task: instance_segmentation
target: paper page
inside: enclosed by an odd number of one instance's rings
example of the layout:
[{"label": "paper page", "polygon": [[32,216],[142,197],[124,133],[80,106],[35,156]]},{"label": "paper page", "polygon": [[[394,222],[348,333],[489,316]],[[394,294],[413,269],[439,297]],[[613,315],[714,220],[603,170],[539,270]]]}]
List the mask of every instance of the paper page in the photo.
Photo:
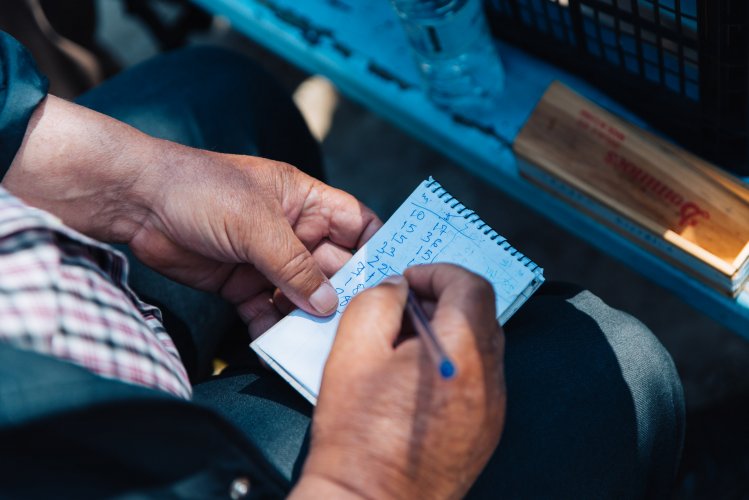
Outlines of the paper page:
[{"label": "paper page", "polygon": [[294,311],[251,344],[252,348],[309,400],[315,404],[325,363],[331,348],[340,318],[348,303],[358,294],[391,275],[400,274],[410,265],[444,262],[460,265],[482,276],[492,283],[495,292],[498,317],[503,324],[518,309],[543,281],[542,270],[514,249],[502,238],[484,224],[475,213],[467,209],[442,189],[437,182],[430,179],[423,182],[396,211],[378,232],[330,279],[339,296],[339,307],[335,314],[327,318],[318,318],[299,310]]}]

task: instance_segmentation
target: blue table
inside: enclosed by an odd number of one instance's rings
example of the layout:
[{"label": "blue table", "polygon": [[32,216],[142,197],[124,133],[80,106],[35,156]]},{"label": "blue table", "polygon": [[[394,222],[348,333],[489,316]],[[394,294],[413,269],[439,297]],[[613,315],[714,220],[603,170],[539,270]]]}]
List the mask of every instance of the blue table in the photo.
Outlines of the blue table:
[{"label": "blue table", "polygon": [[686,302],[744,337],[749,338],[749,292],[745,291],[735,300],[701,284],[683,272],[521,178],[511,144],[549,84],[557,79],[600,105],[640,126],[648,126],[620,106],[578,78],[501,42],[499,48],[507,73],[507,85],[497,112],[495,131],[491,131],[437,109],[425,97],[418,86],[418,75],[398,20],[387,0],[192,0],[215,14],[227,17],[233,26],[257,42],[309,72],[321,74],[333,81],[342,92],[435,148],[503,192],[547,217],[606,253],[619,259],[650,279],[670,290]]}]

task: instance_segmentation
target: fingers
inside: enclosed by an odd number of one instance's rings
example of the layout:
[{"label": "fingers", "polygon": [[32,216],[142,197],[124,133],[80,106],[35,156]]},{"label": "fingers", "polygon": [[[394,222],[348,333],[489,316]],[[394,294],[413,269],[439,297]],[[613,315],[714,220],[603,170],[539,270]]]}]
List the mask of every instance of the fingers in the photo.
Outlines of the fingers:
[{"label": "fingers", "polygon": [[[413,266],[405,271],[405,275],[416,294],[424,298],[437,301],[432,323],[437,333],[444,332],[447,337],[456,337],[458,332],[467,330],[463,326],[467,326],[469,331],[492,333],[497,329],[495,302],[493,289],[487,281],[463,268],[447,264]],[[453,342],[460,342],[459,338],[452,338]]]},{"label": "fingers", "polygon": [[273,295],[273,302],[276,308],[284,315],[291,313],[296,307],[279,289],[275,289]]},{"label": "fingers", "polygon": [[355,359],[364,364],[386,359],[393,353],[393,346],[401,330],[403,315],[408,293],[408,284],[402,276],[394,276],[385,280],[378,286],[368,289],[353,299],[344,312],[341,319],[332,352]]},{"label": "fingers", "polygon": [[311,248],[317,245],[325,238],[329,240],[343,248],[350,249],[360,248],[365,242],[369,240],[382,225],[380,219],[367,207],[350,194],[331,187],[319,181],[304,176],[304,180],[312,183],[311,188],[307,188],[305,183],[305,197],[302,210],[293,221],[294,229],[299,238],[307,247]]},{"label": "fingers", "polygon": [[[269,307],[274,306],[283,316],[289,313],[298,306],[291,301],[252,265],[237,265],[227,277],[219,291],[222,297],[236,306],[244,322],[248,323],[254,320],[261,312],[258,306]],[[325,275],[329,277],[339,270],[352,256],[351,251],[342,248],[329,241],[324,241],[311,253]],[[273,304],[257,303],[253,302],[256,296],[266,292],[272,293]]]},{"label": "fingers", "polygon": [[249,333],[253,340],[281,319],[282,315],[275,303],[272,295],[274,288],[260,273],[257,269],[250,265],[238,265],[233,271],[223,285],[220,291],[221,296],[235,305],[237,311],[243,322],[249,325]]},{"label": "fingers", "polygon": [[272,294],[275,288],[253,265],[236,265],[227,277],[219,290],[220,295],[226,300],[234,304],[239,315],[243,322],[249,325],[249,332],[253,340],[282,318],[282,313]]},{"label": "fingers", "polygon": [[255,296],[238,305],[237,310],[240,316],[244,322],[248,323],[248,330],[252,340],[254,340],[276,323],[282,319],[282,314],[274,305],[270,291],[266,291]]},{"label": "fingers", "polygon": [[[344,249],[357,247],[369,238],[382,225],[376,215],[350,194],[330,187],[318,181],[312,181],[310,190],[303,190],[306,194],[300,211],[296,217],[292,216],[293,228],[285,218],[273,214],[260,225],[263,229],[263,235],[260,239],[256,255],[255,266],[297,306],[310,313],[323,316],[331,314],[338,307],[338,296],[326,277],[336,271],[350,257]],[[326,236],[331,244],[324,242],[317,250],[323,267],[315,260],[308,249],[318,245]],[[292,168],[293,176],[308,177]]]},{"label": "fingers", "polygon": [[328,240],[323,240],[311,253],[320,266],[325,275],[330,277],[336,273],[342,266],[352,258],[352,254],[351,250],[342,247]]},{"label": "fingers", "polygon": [[265,222],[266,229],[256,241],[255,266],[265,277],[282,291],[295,305],[312,314],[322,316],[331,314],[338,307],[338,296],[315,259],[294,233],[291,227],[285,219],[271,216]]},{"label": "fingers", "polygon": [[[259,317],[264,316],[266,312],[273,313],[287,314],[297,307],[288,297],[273,285],[252,265],[240,265],[235,268],[220,290],[222,297],[236,305],[243,322],[250,323],[250,331],[262,333],[274,323],[269,324],[265,321],[261,321],[256,325],[252,323]],[[325,275],[329,277],[339,270],[351,257],[351,251],[342,248],[329,241],[323,241],[312,253],[315,260]],[[272,303],[265,301],[257,301],[256,297],[261,294],[269,295],[265,292],[272,293]]]},{"label": "fingers", "polygon": [[328,236],[331,241],[345,248],[359,248],[371,238],[382,225],[382,223],[376,214],[353,196],[341,190],[325,186],[324,203],[329,205],[330,213]]},{"label": "fingers", "polygon": [[221,285],[218,291],[221,297],[238,307],[241,304],[261,293],[270,290],[274,288],[268,280],[253,266],[249,264],[241,264],[235,266]]},{"label": "fingers", "polygon": [[428,299],[436,299],[441,305],[442,302],[455,304],[472,310],[478,307],[486,307],[490,304],[494,304],[494,295],[493,288],[486,280],[462,267],[450,264],[434,264],[413,266],[407,269],[405,275],[410,285],[418,295]]}]

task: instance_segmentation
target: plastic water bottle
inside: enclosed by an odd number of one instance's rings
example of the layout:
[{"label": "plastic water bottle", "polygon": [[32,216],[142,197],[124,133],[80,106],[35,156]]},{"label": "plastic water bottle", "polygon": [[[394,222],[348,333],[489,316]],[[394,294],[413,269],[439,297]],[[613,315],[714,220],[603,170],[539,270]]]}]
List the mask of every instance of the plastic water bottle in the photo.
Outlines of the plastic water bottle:
[{"label": "plastic water bottle", "polygon": [[489,31],[481,0],[391,0],[404,26],[415,55],[428,95],[437,105],[481,121],[487,116],[486,112],[492,110],[497,96],[502,92],[504,85],[504,70]]}]

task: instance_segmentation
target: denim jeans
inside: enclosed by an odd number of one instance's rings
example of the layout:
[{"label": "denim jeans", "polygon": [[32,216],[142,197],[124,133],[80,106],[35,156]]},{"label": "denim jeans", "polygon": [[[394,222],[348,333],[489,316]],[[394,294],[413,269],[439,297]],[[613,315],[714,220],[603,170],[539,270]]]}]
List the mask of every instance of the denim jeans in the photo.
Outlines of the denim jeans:
[{"label": "denim jeans", "polygon": [[[681,384],[671,358],[651,332],[635,318],[611,308],[590,292],[570,284],[546,283],[506,325],[506,377],[508,396],[506,425],[497,450],[469,494],[476,498],[623,498],[668,496],[679,461],[684,435],[684,406]],[[81,97],[77,102],[126,122],[149,134],[196,147],[229,153],[257,155],[289,162],[315,176],[322,177],[320,154],[301,117],[288,96],[267,73],[243,57],[221,49],[201,47],[166,54],[128,70]],[[174,338],[195,385],[194,403],[213,408],[234,423],[261,451],[264,456],[292,485],[298,476],[306,454],[312,407],[274,374],[262,368],[249,353],[245,331],[231,306],[217,297],[173,282],[141,265],[125,248],[131,262],[131,285],[143,298],[162,307],[167,329]],[[219,377],[209,377],[211,362],[221,342],[237,346],[238,361]]]}]

